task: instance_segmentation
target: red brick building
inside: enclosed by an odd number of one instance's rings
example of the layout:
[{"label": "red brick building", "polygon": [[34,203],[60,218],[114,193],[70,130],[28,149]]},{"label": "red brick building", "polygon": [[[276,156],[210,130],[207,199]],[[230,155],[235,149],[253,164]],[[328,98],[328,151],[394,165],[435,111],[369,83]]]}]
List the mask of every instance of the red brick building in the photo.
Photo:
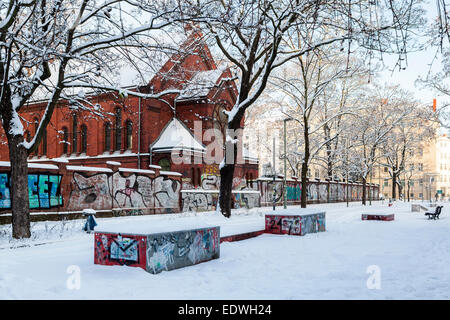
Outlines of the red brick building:
[{"label": "red brick building", "polygon": [[[161,134],[173,135],[173,130],[198,147],[193,150],[193,157],[198,157],[206,152],[204,148],[209,142],[204,140],[203,134],[206,129],[217,128],[223,132],[226,120],[221,110],[230,110],[236,100],[237,90],[229,70],[219,70],[206,44],[202,42],[200,33],[190,31],[182,47],[189,47],[194,49],[187,55],[174,54],[149,81],[148,85],[129,89],[143,93],[159,93],[169,89],[176,89],[180,92],[165,95],[160,99],[141,98],[131,95],[123,97],[115,93],[104,93],[96,95],[87,95],[86,99],[105,114],[103,118],[86,111],[75,108],[67,101],[61,101],[55,110],[37,152],[30,156],[29,162],[46,162],[57,157],[67,159],[71,165],[98,166],[105,166],[107,161],[120,162],[122,167],[145,169],[152,165],[159,165],[163,170],[180,172],[183,176],[183,188],[194,188],[201,187],[203,175],[218,175],[218,164],[207,165],[204,161],[196,164],[176,164],[172,161],[171,152],[177,149],[170,145],[162,146]],[[33,137],[46,105],[45,100],[27,105],[21,113],[25,130],[25,138],[29,141]],[[257,161],[247,157],[246,163],[236,166],[236,187],[243,181],[255,179],[259,176]],[[0,161],[9,161],[5,134],[1,131]],[[201,120],[202,136],[194,136],[195,120]],[[191,147],[185,146],[178,150],[184,153]]]}]

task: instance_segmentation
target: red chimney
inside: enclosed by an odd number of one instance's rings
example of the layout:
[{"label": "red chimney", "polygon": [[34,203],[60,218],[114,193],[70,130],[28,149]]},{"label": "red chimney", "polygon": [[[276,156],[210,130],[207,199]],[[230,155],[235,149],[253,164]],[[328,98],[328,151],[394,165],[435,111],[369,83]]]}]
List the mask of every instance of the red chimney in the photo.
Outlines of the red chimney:
[{"label": "red chimney", "polygon": [[436,112],[436,99],[433,99],[433,111]]}]

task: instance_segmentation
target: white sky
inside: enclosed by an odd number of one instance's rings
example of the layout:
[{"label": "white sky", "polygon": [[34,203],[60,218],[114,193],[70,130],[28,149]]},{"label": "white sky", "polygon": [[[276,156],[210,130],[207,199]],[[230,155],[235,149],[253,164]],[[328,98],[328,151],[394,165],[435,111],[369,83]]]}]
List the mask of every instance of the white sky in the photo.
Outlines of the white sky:
[{"label": "white sky", "polygon": [[[386,55],[383,57],[386,65],[386,70],[380,73],[379,81],[394,84],[399,84],[404,89],[413,92],[416,98],[421,100],[422,102],[432,104],[433,98],[436,98],[438,107],[444,99],[450,100],[450,99],[438,95],[430,89],[425,89],[415,85],[415,82],[419,76],[426,77],[426,76],[430,69],[430,65],[435,55],[436,48],[429,48],[425,51],[412,53],[408,53],[408,65],[406,69],[399,71],[397,67],[392,73],[392,69],[393,69],[397,60],[397,56],[392,56]],[[422,6],[427,10],[427,18],[429,22],[437,16],[437,10],[435,1],[429,1]],[[433,62],[431,70],[434,71],[438,71],[441,67],[440,60],[438,59]]]}]

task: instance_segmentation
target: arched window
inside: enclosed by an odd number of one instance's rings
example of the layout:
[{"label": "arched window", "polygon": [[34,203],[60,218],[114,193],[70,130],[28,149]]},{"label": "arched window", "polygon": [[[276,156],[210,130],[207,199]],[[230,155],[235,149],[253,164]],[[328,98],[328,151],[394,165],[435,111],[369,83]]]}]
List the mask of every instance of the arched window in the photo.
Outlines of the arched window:
[{"label": "arched window", "polygon": [[86,153],[87,151],[87,127],[84,123],[82,126],[81,124],[81,153]]},{"label": "arched window", "polygon": [[114,149],[115,151],[119,151],[121,148],[122,147],[121,142],[121,129],[122,129],[121,125],[122,117],[121,110],[120,108],[116,108],[115,117],[115,144]]},{"label": "arched window", "polygon": [[46,128],[43,132],[42,139],[42,155],[45,156],[47,155],[47,131]]},{"label": "arched window", "polygon": [[[38,129],[39,124],[39,120],[38,118],[34,118],[33,121],[34,131],[34,135],[36,136]],[[37,147],[34,153],[34,155],[38,155],[39,150],[39,146],[38,149]]]},{"label": "arched window", "polygon": [[76,153],[77,151],[77,142],[78,142],[77,138],[78,122],[77,115],[75,114],[73,115],[72,124],[72,153]]},{"label": "arched window", "polygon": [[62,129],[63,135],[63,154],[67,154],[68,153],[69,137],[68,131],[67,127],[63,127]]},{"label": "arched window", "polygon": [[128,121],[127,119],[125,129],[126,130],[125,135],[126,136],[125,143],[125,149],[132,149],[132,123],[129,119]]},{"label": "arched window", "polygon": [[200,168],[195,169],[197,170],[197,176],[196,174],[197,181],[197,185],[200,186],[201,186],[201,173]]},{"label": "arched window", "polygon": [[105,125],[104,132],[105,135],[104,140],[105,138],[104,150],[105,152],[110,151],[111,147],[111,125],[108,121]]},{"label": "arched window", "polygon": [[161,170],[166,171],[170,171],[171,169],[171,167],[170,160],[166,158],[162,158],[164,159],[159,160],[158,164],[161,168]]}]

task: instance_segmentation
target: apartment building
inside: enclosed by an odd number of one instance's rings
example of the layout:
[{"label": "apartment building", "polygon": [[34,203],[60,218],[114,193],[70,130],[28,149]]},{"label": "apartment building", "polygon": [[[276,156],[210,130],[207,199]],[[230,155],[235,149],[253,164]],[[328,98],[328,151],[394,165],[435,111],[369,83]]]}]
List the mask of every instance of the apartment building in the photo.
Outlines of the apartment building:
[{"label": "apartment building", "polygon": [[[401,197],[407,199],[414,200],[448,200],[450,197],[450,137],[446,134],[439,134],[436,138],[424,144],[418,148],[406,163],[406,169],[399,178],[399,182],[402,186]],[[387,199],[392,197],[392,179],[389,173],[389,168],[378,165],[372,175],[372,182],[380,184],[380,195]]]}]

